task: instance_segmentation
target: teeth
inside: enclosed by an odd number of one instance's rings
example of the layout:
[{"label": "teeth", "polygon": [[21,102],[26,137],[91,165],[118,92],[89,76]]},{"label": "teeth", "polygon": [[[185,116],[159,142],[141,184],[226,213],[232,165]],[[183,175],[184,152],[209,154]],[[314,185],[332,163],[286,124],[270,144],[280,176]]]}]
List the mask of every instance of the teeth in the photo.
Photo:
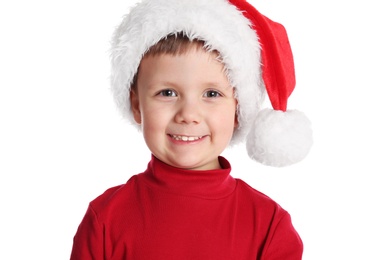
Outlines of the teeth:
[{"label": "teeth", "polygon": [[199,139],[203,137],[193,136],[184,136],[172,135],[172,138],[179,141],[186,141],[184,142],[190,141],[194,141]]}]

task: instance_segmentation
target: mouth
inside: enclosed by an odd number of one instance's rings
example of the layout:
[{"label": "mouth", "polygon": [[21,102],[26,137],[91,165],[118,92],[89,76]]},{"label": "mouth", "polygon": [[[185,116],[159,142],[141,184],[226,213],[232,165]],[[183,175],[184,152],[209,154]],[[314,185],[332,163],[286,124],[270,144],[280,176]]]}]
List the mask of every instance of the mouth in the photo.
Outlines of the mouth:
[{"label": "mouth", "polygon": [[173,139],[177,141],[191,142],[194,141],[198,140],[204,137],[202,136],[192,136],[176,135],[170,135],[172,134],[168,135]]}]

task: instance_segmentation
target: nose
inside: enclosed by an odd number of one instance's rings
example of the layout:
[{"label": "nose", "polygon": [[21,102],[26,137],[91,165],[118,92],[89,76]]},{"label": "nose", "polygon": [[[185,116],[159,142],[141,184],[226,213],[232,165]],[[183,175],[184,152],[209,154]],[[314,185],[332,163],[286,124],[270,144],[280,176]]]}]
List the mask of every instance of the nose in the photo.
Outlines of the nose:
[{"label": "nose", "polygon": [[179,103],[175,116],[175,120],[177,123],[188,124],[196,124],[200,123],[202,115],[201,112],[202,112],[200,107],[197,103],[197,102],[190,100],[183,100],[183,101]]}]

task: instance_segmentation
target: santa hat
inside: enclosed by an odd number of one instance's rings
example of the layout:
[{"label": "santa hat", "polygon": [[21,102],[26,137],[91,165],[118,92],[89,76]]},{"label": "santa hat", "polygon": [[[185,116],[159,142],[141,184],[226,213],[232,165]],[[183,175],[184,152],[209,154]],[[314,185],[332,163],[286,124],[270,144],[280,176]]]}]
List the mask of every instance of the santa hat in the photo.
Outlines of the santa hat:
[{"label": "santa hat", "polygon": [[[308,153],[312,144],[312,133],[309,120],[303,113],[296,110],[287,110],[287,101],[295,86],[295,77],[293,57],[286,32],[282,25],[272,21],[257,11],[254,7],[244,0],[143,0],[131,9],[115,32],[112,40],[111,55],[112,70],[111,77],[111,84],[114,97],[117,104],[123,115],[134,124],[129,98],[130,87],[144,54],[154,45],[162,39],[171,34],[183,33],[192,40],[197,39],[205,42],[205,47],[209,50],[217,50],[231,84],[235,88],[238,102],[238,120],[239,124],[233,135],[231,144],[235,144],[245,140],[249,157],[261,163],[273,166],[285,166],[301,161]],[[264,93],[269,97],[273,109],[261,109]]]}]

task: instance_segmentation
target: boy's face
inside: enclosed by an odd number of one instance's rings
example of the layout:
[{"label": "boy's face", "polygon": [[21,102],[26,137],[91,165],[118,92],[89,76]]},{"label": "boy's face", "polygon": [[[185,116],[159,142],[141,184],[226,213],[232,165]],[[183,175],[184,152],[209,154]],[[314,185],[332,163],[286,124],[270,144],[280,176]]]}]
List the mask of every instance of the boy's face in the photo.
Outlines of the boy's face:
[{"label": "boy's face", "polygon": [[136,90],[131,92],[131,104],[135,120],[142,126],[143,135],[148,147],[155,157],[164,162],[175,167],[186,169],[205,170],[220,168],[218,157],[230,142],[234,130],[237,125],[236,114],[237,101],[234,97],[234,92],[224,72],[222,64],[216,60],[216,54],[207,52],[203,49],[190,49],[187,53],[173,56],[166,54],[145,57],[141,62],[137,80]]}]

